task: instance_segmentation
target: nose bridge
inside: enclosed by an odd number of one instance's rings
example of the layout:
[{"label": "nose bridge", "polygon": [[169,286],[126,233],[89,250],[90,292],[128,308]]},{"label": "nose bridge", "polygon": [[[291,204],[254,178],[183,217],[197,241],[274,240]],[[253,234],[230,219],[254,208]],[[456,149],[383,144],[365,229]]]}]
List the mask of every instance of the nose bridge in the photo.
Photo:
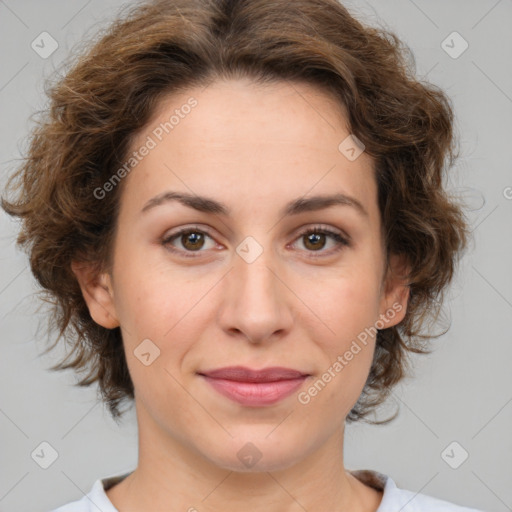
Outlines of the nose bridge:
[{"label": "nose bridge", "polygon": [[253,237],[248,237],[237,247],[232,270],[227,277],[227,288],[220,314],[220,319],[224,329],[241,331],[252,342],[263,341],[272,336],[275,332],[289,329],[292,323],[292,317],[290,306],[287,301],[286,287],[279,277],[280,272],[278,263],[274,253],[270,248],[263,248]]}]

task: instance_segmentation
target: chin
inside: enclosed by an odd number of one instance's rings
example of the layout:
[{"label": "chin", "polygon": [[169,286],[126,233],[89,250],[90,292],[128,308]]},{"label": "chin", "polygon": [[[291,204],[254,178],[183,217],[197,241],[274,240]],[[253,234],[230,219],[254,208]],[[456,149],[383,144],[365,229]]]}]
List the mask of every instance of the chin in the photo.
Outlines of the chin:
[{"label": "chin", "polygon": [[218,444],[215,446],[224,451],[213,454],[208,458],[218,467],[228,470],[241,473],[276,471],[285,470],[297,463],[305,456],[304,449],[304,442],[299,440],[295,441],[289,436],[280,436],[276,435],[274,439],[267,437],[270,430],[266,427],[264,435],[244,435],[234,436],[227,446]]}]

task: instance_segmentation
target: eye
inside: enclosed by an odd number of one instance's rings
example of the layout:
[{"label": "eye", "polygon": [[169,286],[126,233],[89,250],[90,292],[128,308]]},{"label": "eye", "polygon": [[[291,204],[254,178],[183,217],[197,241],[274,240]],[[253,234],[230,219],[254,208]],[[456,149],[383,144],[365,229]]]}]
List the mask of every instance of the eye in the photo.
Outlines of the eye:
[{"label": "eye", "polygon": [[[205,248],[207,239],[214,240],[205,230],[194,227],[185,227],[163,238],[161,243],[170,251],[185,257],[197,257],[194,253],[205,252],[200,249]],[[350,245],[350,241],[339,233],[320,226],[316,226],[303,231],[299,234],[296,240],[304,239],[304,244],[307,252],[314,253],[335,253]],[[333,241],[334,248],[329,251],[323,251],[329,239]],[[183,248],[176,248],[175,242],[179,242]],[[311,254],[310,257],[317,257],[317,254]],[[210,247],[206,247],[206,249],[215,247],[215,243]]]},{"label": "eye", "polygon": [[[303,244],[306,248],[307,252],[320,252],[330,254],[335,253],[350,245],[349,240],[339,233],[323,227],[321,226],[317,226],[301,232],[296,240],[303,240]],[[329,238],[334,241],[334,249],[325,251],[323,250],[326,245],[326,242]],[[311,257],[316,257],[316,254],[312,254]]]},{"label": "eye", "polygon": [[[208,233],[200,229],[192,227],[183,228],[174,233],[167,236],[162,240],[162,245],[166,246],[171,252],[175,252],[186,257],[195,257],[195,255],[189,253],[202,252],[201,250],[205,245],[206,238],[213,240]],[[183,249],[178,249],[173,246],[174,241],[178,241],[182,245]]]}]

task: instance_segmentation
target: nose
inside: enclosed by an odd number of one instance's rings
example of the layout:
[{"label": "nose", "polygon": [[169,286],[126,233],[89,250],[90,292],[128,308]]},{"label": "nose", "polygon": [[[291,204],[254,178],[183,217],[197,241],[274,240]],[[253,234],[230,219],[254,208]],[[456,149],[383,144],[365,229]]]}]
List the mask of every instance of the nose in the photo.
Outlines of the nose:
[{"label": "nose", "polygon": [[271,250],[265,250],[254,261],[250,262],[236,254],[233,263],[233,269],[225,276],[222,292],[223,297],[218,315],[219,322],[223,330],[232,336],[236,335],[245,339],[254,344],[260,344],[278,337],[282,337],[289,332],[293,324],[292,300],[293,294],[287,286],[284,272],[272,259]]}]

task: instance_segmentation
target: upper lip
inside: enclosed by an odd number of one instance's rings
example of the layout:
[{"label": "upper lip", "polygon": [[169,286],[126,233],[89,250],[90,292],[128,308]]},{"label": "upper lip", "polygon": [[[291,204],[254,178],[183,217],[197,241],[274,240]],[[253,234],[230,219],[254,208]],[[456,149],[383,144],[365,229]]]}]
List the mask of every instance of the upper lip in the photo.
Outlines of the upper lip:
[{"label": "upper lip", "polygon": [[296,379],[309,375],[298,370],[281,367],[272,367],[256,370],[241,366],[235,366],[233,367],[227,367],[201,372],[198,374],[212,378],[229,380],[241,382],[273,382],[283,380]]}]

